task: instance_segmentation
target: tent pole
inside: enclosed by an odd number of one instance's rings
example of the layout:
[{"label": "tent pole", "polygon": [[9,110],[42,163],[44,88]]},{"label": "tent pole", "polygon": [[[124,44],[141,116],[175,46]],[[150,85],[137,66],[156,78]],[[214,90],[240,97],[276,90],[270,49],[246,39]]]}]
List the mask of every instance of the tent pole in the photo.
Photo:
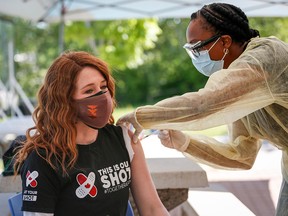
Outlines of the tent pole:
[{"label": "tent pole", "polygon": [[64,50],[64,32],[65,22],[64,18],[65,14],[65,9],[64,0],[61,0],[61,8],[60,15],[59,32],[59,54],[61,54]]}]

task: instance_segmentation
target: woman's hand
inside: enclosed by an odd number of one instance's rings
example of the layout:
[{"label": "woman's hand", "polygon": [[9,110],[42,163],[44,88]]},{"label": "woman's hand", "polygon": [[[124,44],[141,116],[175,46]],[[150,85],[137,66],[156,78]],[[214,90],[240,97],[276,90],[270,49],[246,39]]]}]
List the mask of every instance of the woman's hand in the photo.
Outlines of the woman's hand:
[{"label": "woman's hand", "polygon": [[119,125],[124,125],[129,128],[128,124],[132,124],[135,130],[132,139],[135,144],[136,143],[138,142],[138,138],[140,134],[143,130],[143,127],[138,123],[136,118],[136,114],[135,112],[131,112],[119,118],[116,124]]},{"label": "woman's hand", "polygon": [[189,144],[190,139],[188,135],[183,133],[183,132],[176,130],[160,130],[158,134],[158,137],[163,145],[166,147],[175,149],[181,152],[184,152],[187,148]]}]

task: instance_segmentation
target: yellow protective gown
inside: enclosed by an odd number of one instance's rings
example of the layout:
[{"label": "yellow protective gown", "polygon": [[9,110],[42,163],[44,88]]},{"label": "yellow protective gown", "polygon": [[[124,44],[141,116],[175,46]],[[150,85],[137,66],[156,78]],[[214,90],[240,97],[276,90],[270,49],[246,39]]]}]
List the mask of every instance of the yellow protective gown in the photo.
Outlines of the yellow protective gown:
[{"label": "yellow protective gown", "polygon": [[288,182],[288,159],[287,155],[288,145],[288,44],[274,37],[266,38],[253,38],[248,44],[246,49],[228,68],[219,71],[210,76],[204,88],[196,92],[190,92],[183,95],[169,98],[161,101],[153,105],[142,106],[137,108],[135,113],[138,123],[146,129],[201,130],[227,124],[229,128],[230,143],[224,144],[212,138],[207,137],[191,136],[189,145],[185,153],[194,158],[198,161],[218,168],[239,169],[248,169],[252,167],[261,146],[260,139],[265,139],[276,145],[279,149],[283,150],[282,165],[283,176]]}]

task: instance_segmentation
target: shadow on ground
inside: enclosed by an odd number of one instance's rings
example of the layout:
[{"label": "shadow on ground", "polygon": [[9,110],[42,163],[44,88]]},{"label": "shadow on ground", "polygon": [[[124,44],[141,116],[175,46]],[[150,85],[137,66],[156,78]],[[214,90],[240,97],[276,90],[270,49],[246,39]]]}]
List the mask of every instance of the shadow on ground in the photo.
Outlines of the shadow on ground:
[{"label": "shadow on ground", "polygon": [[272,199],[270,195],[269,184],[269,180],[259,180],[255,181],[227,181],[211,182],[209,183],[210,187],[216,190],[218,189],[221,190],[221,188],[232,193],[257,216],[268,216],[275,215],[275,208]]}]

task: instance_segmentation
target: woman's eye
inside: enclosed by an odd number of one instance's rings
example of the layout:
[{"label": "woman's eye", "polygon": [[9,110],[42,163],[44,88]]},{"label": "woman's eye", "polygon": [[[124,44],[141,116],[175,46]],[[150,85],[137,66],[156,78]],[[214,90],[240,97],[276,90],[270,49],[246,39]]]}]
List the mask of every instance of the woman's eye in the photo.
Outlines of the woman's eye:
[{"label": "woman's eye", "polygon": [[89,94],[93,93],[94,90],[93,89],[89,89],[84,92],[85,94]]},{"label": "woman's eye", "polygon": [[102,85],[101,90],[107,90],[108,88],[106,85],[104,86],[103,87]]}]

